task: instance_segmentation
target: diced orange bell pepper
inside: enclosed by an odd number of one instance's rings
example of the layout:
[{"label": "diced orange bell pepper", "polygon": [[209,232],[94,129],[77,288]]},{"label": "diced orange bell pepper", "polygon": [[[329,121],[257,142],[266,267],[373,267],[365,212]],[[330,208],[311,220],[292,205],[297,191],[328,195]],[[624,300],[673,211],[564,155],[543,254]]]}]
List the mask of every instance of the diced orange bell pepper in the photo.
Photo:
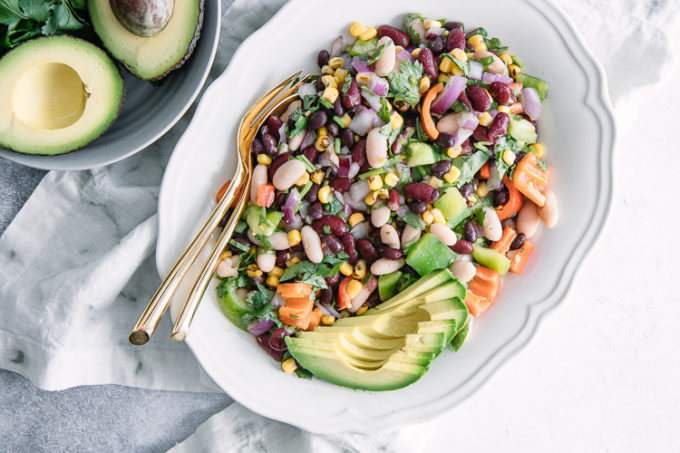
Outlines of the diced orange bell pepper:
[{"label": "diced orange bell pepper", "polygon": [[309,312],[313,309],[314,305],[314,301],[309,299],[308,297],[296,297],[294,298],[284,298],[285,302],[285,306],[288,307],[302,310],[305,312]]},{"label": "diced orange bell pepper", "polygon": [[439,134],[431,115],[430,109],[431,105],[437,94],[443,91],[444,85],[440,82],[429,89],[423,99],[421,107],[421,123],[424,131],[431,140],[436,140]]},{"label": "diced orange bell pepper", "polygon": [[523,205],[524,198],[520,192],[515,187],[512,181],[506,176],[503,177],[503,182],[507,188],[509,193],[509,197],[508,201],[505,205],[497,207],[496,211],[500,221],[510,217],[519,211]]},{"label": "diced orange bell pepper", "polygon": [[538,159],[535,154],[529,153],[518,163],[513,176],[512,182],[517,190],[540,207],[544,206],[545,202],[545,196],[543,193],[548,182],[550,170],[544,170],[539,167]]},{"label": "diced orange bell pepper", "polygon": [[499,293],[501,277],[497,272],[482,266],[477,266],[475,276],[468,284],[468,290],[465,301],[466,305],[474,317],[478,316],[488,309],[495,301]]},{"label": "diced orange bell pepper", "polygon": [[278,285],[277,290],[281,295],[283,299],[296,298],[301,297],[308,298],[312,291],[312,286],[308,284],[304,283],[283,283]]},{"label": "diced orange bell pepper", "polygon": [[300,310],[284,306],[279,308],[278,313],[279,319],[285,324],[297,327],[303,330],[307,330],[309,326],[310,322],[310,316],[311,312],[301,312]]},{"label": "diced orange bell pepper", "polygon": [[490,173],[489,162],[487,162],[480,168],[479,173],[481,179],[487,179],[487,181],[490,177]]},{"label": "diced orange bell pepper", "polygon": [[505,226],[503,231],[502,236],[499,240],[492,243],[490,248],[501,254],[505,254],[509,250],[510,246],[518,234],[509,226]]},{"label": "diced orange bell pepper", "polygon": [[258,206],[267,207],[271,206],[274,200],[275,187],[270,184],[261,184],[258,188],[256,198],[256,203]]},{"label": "diced orange bell pepper", "polygon": [[514,255],[511,259],[510,271],[516,274],[521,274],[525,265],[527,261],[534,249],[534,245],[529,241],[525,241],[522,247],[516,251]]}]

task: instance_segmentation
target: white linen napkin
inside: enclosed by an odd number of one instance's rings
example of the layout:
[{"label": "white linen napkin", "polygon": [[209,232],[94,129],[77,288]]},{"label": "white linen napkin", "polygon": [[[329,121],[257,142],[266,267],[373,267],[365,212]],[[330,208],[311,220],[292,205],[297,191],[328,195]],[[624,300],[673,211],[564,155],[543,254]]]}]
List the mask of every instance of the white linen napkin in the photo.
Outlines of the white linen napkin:
[{"label": "white linen napkin", "polygon": [[[153,259],[157,227],[156,206],[160,180],[170,152],[191,118],[192,110],[159,142],[131,158],[108,167],[84,172],[49,172],[0,239],[0,367],[22,374],[41,388],[55,390],[85,384],[117,384],[167,390],[214,391],[218,389],[204,373],[185,345],[171,343],[163,332],[170,330],[166,320],[158,335],[142,349],[127,344],[127,332],[160,282]],[[636,1],[578,0],[561,4],[607,70],[611,96],[623,127],[635,120],[635,103],[666,78],[675,64],[678,18],[674,1],[652,0]],[[417,451],[417,442],[409,441],[432,429],[433,424],[417,425],[387,436],[316,436],[254,414],[235,403],[203,424],[190,438],[176,447],[174,451],[285,451],[289,448],[301,451],[365,451],[390,450]],[[220,74],[239,43],[273,15],[283,0],[237,0],[224,15],[219,52],[209,80]]]}]

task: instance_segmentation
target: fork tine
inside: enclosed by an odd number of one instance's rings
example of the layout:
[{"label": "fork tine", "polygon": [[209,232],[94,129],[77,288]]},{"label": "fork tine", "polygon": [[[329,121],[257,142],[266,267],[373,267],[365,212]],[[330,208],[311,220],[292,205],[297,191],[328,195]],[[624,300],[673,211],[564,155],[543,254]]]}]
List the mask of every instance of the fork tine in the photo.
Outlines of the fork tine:
[{"label": "fork tine", "polygon": [[[243,137],[245,137],[244,142],[250,144],[256,135],[259,130],[261,126],[264,122],[278,106],[279,102],[277,102],[267,108],[261,116],[256,120],[255,124],[246,131]],[[288,96],[279,98],[281,102],[285,101],[289,99],[297,97],[297,94],[292,94]]]},{"label": "fork tine", "polygon": [[[268,109],[260,111],[259,115],[256,115],[256,118],[253,119],[250,124],[250,128],[259,128],[259,125],[261,125],[261,118],[267,118],[271,113],[272,107],[268,108]],[[309,78],[309,74],[303,77],[288,89],[288,91],[281,96],[281,99],[286,98],[292,93],[296,92],[299,87]]]},{"label": "fork tine", "polygon": [[260,111],[261,107],[267,105],[273,99],[296,77],[303,71],[301,69],[287,77],[256,101],[252,105],[246,112],[243,117],[244,121],[248,123],[252,121],[251,119]]}]

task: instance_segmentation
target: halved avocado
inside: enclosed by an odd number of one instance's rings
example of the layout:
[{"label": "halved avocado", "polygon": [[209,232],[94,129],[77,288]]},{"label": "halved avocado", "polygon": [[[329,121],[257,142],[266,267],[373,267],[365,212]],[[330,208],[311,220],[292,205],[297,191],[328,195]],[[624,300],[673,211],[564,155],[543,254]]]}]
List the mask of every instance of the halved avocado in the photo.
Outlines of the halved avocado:
[{"label": "halved avocado", "polygon": [[195,48],[200,37],[203,21],[204,0],[175,0],[173,12],[164,28],[152,36],[141,36],[130,31],[118,20],[111,7],[110,0],[89,0],[88,5],[92,23],[95,31],[108,51],[137,77],[144,80],[157,80],[163,78],[170,72],[182,66],[189,59]]},{"label": "halved avocado", "polygon": [[123,82],[117,67],[102,50],[85,41],[67,36],[50,36],[31,40],[8,52],[0,61],[0,146],[15,151],[28,154],[53,155],[63,154],[85,146],[106,131],[116,118],[121,107],[124,91]]}]

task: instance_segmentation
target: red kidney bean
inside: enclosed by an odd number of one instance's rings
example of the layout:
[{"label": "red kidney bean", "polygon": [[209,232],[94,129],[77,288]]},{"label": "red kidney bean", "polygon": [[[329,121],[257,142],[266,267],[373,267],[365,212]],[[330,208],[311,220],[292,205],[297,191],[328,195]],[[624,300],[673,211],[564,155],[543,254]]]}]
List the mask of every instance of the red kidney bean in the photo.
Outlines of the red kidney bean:
[{"label": "red kidney bean", "polygon": [[327,64],[330,58],[330,55],[328,51],[324,49],[319,52],[317,58],[317,63],[319,67],[321,67]]},{"label": "red kidney bean", "polygon": [[261,154],[266,152],[264,145],[261,139],[259,138],[255,138],[252,143],[251,146],[251,152],[255,155]]},{"label": "red kidney bean", "polygon": [[376,306],[381,302],[379,294],[379,292],[375,291],[369,296],[369,297],[365,303],[363,304],[367,306],[367,307],[372,308]]},{"label": "red kidney bean", "polygon": [[380,38],[386,36],[390,37],[396,46],[400,46],[406,48],[410,43],[409,35],[401,30],[396,28],[389,25],[381,25],[377,30],[377,36]]},{"label": "red kidney bean", "polygon": [[461,195],[465,198],[469,197],[475,190],[474,186],[470,183],[465,183],[460,189],[460,191]]},{"label": "red kidney bean", "polygon": [[279,207],[283,206],[287,200],[288,194],[281,192],[280,192],[276,194],[274,204]]},{"label": "red kidney bean", "polygon": [[[352,162],[357,163],[360,167],[364,165],[367,161],[366,154],[366,140],[362,139],[353,146],[352,151]],[[351,130],[347,129],[345,131],[349,131],[352,136],[352,143],[353,141],[353,134]],[[343,131],[343,140],[345,135]],[[343,143],[344,146],[349,146],[344,143]]]},{"label": "red kidney bean", "polygon": [[269,334],[263,334],[255,338],[259,346],[266,352],[275,360],[279,362],[283,359],[283,354],[285,350],[279,351],[272,349],[269,343],[270,338]]},{"label": "red kidney bean", "polygon": [[292,254],[290,255],[297,254],[301,254],[305,251],[304,250],[303,244],[300,243],[290,248],[289,251]]},{"label": "red kidney bean", "polygon": [[308,209],[308,215],[314,220],[318,220],[322,218],[323,216],[323,207],[321,203],[317,201],[311,204]]},{"label": "red kidney bean", "polygon": [[395,189],[390,189],[388,194],[387,207],[392,211],[396,211],[399,209],[400,205],[399,192]]},{"label": "red kidney bean", "polygon": [[341,117],[345,114],[345,110],[342,104],[342,100],[339,96],[334,103],[333,106],[333,112],[336,116]]},{"label": "red kidney bean", "polygon": [[403,254],[401,250],[394,248],[386,246],[381,247],[381,255],[385,258],[389,259],[390,260],[396,260],[402,258]]},{"label": "red kidney bean", "polygon": [[489,86],[489,91],[494,100],[500,105],[508,105],[514,103],[514,97],[513,93],[508,84],[500,82],[492,82]]},{"label": "red kidney bean", "polygon": [[366,238],[363,238],[356,241],[356,248],[360,256],[368,263],[372,263],[377,260],[379,256],[374,245]]},{"label": "red kidney bean", "polygon": [[469,155],[473,153],[473,148],[472,143],[470,138],[469,138],[465,140],[461,146],[462,150],[460,155],[463,156]]},{"label": "red kidney bean", "polygon": [[498,137],[503,135],[507,133],[509,124],[509,116],[505,113],[498,113],[494,118],[488,130],[488,141],[495,143]]},{"label": "red kidney bean", "polygon": [[454,145],[455,141],[451,134],[445,132],[441,132],[437,137],[436,142],[438,144],[444,148],[448,148]]},{"label": "red kidney bean", "polygon": [[398,155],[402,152],[407,139],[411,134],[413,130],[413,126],[409,124],[403,130],[398,136],[396,140],[393,143],[391,148],[394,155]]},{"label": "red kidney bean", "polygon": [[273,350],[278,351],[286,351],[287,347],[285,343],[285,336],[290,336],[293,332],[288,331],[287,327],[280,327],[272,331],[269,340],[269,345]]},{"label": "red kidney bean", "polygon": [[423,48],[418,54],[417,59],[423,66],[423,70],[424,74],[432,78],[436,78],[438,75],[438,70],[433,52],[427,48]]},{"label": "red kidney bean", "polygon": [[451,161],[447,160],[442,160],[432,165],[430,169],[430,173],[437,178],[441,178],[448,172],[451,167]]},{"label": "red kidney bean", "polygon": [[525,234],[523,233],[519,233],[512,242],[509,248],[511,250],[515,250],[519,249],[524,245],[526,238]]},{"label": "red kidney bean", "polygon": [[276,157],[273,161],[269,168],[269,181],[273,180],[274,174],[278,168],[291,158],[293,157],[293,153],[287,152]]},{"label": "red kidney bean", "polygon": [[361,96],[360,89],[355,79],[353,78],[347,93],[342,95],[342,104],[346,109],[350,109],[355,107],[361,104]]},{"label": "red kidney bean", "polygon": [[451,29],[449,34],[447,38],[446,47],[447,51],[451,51],[456,48],[465,50],[465,43],[466,41],[464,33],[461,28],[456,27]]},{"label": "red kidney bean", "polygon": [[343,250],[343,246],[341,242],[335,236],[328,234],[322,235],[322,245],[324,245],[327,252],[334,254],[336,254]]},{"label": "red kidney bean", "polygon": [[419,214],[423,213],[427,208],[426,204],[422,202],[418,201],[415,201],[408,203],[409,210],[414,213]]},{"label": "red kidney bean", "polygon": [[276,115],[272,115],[268,118],[267,125],[270,133],[278,140],[280,137],[279,130],[283,124],[283,123],[280,118]]},{"label": "red kidney bean", "polygon": [[503,188],[496,191],[494,191],[493,198],[494,206],[501,206],[506,205],[509,199],[509,194],[506,188]]},{"label": "red kidney bean", "polygon": [[343,236],[348,230],[347,225],[344,220],[337,216],[333,215],[325,215],[318,219],[313,222],[312,226],[317,233],[320,234],[324,233],[324,227],[327,226],[330,228],[331,233],[339,237]]},{"label": "red kidney bean", "polygon": [[472,254],[473,250],[472,243],[464,239],[458,239],[456,243],[450,247],[455,253],[467,255]]},{"label": "red kidney bean", "polygon": [[429,42],[429,47],[435,55],[438,55],[442,53],[444,49],[444,44],[442,39],[441,36],[438,36]]},{"label": "red kidney bean", "polygon": [[369,230],[368,237],[371,240],[373,244],[380,244],[381,240],[380,229],[373,228]]},{"label": "red kidney bean", "polygon": [[262,136],[263,143],[267,154],[274,157],[278,152],[277,143],[277,139],[272,135],[268,133],[264,133]]},{"label": "red kidney bean", "polygon": [[516,155],[515,163],[517,164],[528,154],[525,152],[518,152]]},{"label": "red kidney bean", "polygon": [[315,130],[323,126],[327,123],[328,119],[328,115],[325,111],[320,109],[315,111],[308,119],[306,124],[306,128],[310,130]]},{"label": "red kidney bean", "polygon": [[458,96],[457,100],[463,104],[469,109],[467,110],[472,110],[472,106],[466,94],[465,95],[465,91],[461,91],[460,95]]},{"label": "red kidney bean", "polygon": [[477,239],[478,235],[478,232],[474,225],[474,222],[470,221],[467,221],[464,226],[463,231],[465,240],[466,240],[471,243],[475,243]]},{"label": "red kidney bean", "polygon": [[466,40],[470,38],[472,36],[476,34],[478,34],[480,27],[477,27],[467,32],[465,36]]},{"label": "red kidney bean", "polygon": [[[424,203],[431,203],[438,199],[439,192],[428,184],[420,182],[415,182],[406,184],[403,189],[405,196]],[[437,195],[433,195],[436,191]]]},{"label": "red kidney bean", "polygon": [[356,248],[356,243],[354,237],[349,232],[342,236],[342,242],[344,247],[344,251],[348,254],[348,261],[353,265],[358,259]]},{"label": "red kidney bean", "polygon": [[340,128],[338,124],[334,122],[331,122],[327,127],[328,134],[333,137],[337,137],[340,133]]},{"label": "red kidney bean", "polygon": [[489,141],[488,138],[488,128],[481,125],[478,125],[476,129],[473,132],[472,136],[475,140],[480,141]]},{"label": "red kidney bean", "polygon": [[333,176],[329,178],[329,185],[335,190],[341,193],[343,193],[348,190],[353,180],[347,177]]},{"label": "red kidney bean", "polygon": [[275,264],[276,266],[284,268],[285,266],[287,250],[280,250],[276,252],[276,260]]},{"label": "red kidney bean", "polygon": [[314,183],[310,188],[310,190],[305,195],[305,199],[312,203],[316,202],[318,197],[318,192],[320,188],[319,184]]},{"label": "red kidney bean", "polygon": [[321,77],[314,82],[314,85],[317,91],[322,91],[325,89],[325,85],[321,79]]},{"label": "red kidney bean", "polygon": [[485,89],[478,85],[474,84],[469,86],[465,89],[465,93],[470,101],[472,108],[476,111],[480,112],[484,112],[488,110],[492,102]]},{"label": "red kidney bean", "polygon": [[302,155],[303,155],[313,164],[315,163],[318,156],[318,152],[315,147],[310,145],[311,146],[309,146],[303,150]]},{"label": "red kidney bean", "polygon": [[[331,288],[325,288],[320,291],[319,298],[319,302],[323,304],[330,304],[333,299],[333,292]],[[328,280],[334,279],[339,280],[339,272],[334,276],[326,277],[326,283],[330,286],[336,285],[337,281],[333,283]]]},{"label": "red kidney bean", "polygon": [[464,27],[462,23],[461,22],[449,21],[444,24],[444,28],[445,28],[450,31],[455,29],[459,29],[462,31]]}]

